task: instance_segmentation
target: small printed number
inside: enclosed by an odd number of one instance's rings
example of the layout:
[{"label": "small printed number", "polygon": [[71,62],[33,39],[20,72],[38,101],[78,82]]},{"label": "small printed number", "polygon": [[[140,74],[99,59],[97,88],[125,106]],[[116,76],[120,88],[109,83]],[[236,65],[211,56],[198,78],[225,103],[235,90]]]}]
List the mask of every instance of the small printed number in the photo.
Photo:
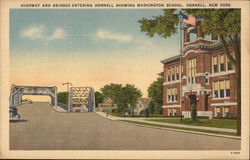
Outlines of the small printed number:
[{"label": "small printed number", "polygon": [[240,154],[240,152],[229,152],[232,154]]}]

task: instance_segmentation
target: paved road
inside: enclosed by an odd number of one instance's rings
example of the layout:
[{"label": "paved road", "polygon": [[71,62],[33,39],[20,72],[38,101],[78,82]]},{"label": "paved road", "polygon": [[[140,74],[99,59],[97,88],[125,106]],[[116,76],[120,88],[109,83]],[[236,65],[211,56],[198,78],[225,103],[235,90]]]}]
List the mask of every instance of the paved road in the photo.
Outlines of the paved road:
[{"label": "paved road", "polygon": [[22,117],[22,121],[10,123],[10,149],[13,150],[177,150],[221,150],[225,149],[232,150],[240,148],[240,140],[202,135],[187,133],[165,130],[136,126],[131,124],[127,124],[122,122],[111,121],[100,116],[95,113],[57,113],[48,103],[34,103],[32,104],[25,104],[18,107],[18,110]]}]

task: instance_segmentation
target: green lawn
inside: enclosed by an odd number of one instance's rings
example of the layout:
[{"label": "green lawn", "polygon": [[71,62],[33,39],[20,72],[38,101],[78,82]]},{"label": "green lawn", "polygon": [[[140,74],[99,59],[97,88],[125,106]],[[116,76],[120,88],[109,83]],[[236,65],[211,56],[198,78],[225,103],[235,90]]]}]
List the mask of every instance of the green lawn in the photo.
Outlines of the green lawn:
[{"label": "green lawn", "polygon": [[127,120],[118,120],[121,121],[131,123],[142,125],[149,126],[157,127],[168,128],[177,129],[190,131],[194,131],[208,133],[217,134],[228,135],[233,136],[237,136],[237,134],[235,133],[230,132],[214,131],[202,129],[198,129],[188,128],[180,127],[168,126],[155,124],[145,123],[147,122],[142,122]]},{"label": "green lawn", "polygon": [[237,123],[238,122],[234,119],[198,119],[197,121],[193,121],[190,119],[183,119],[182,123],[181,121],[180,123],[180,118],[176,119],[146,119],[144,120],[151,121],[167,123],[181,124],[186,125],[200,126],[209,127],[221,128],[236,129]]}]

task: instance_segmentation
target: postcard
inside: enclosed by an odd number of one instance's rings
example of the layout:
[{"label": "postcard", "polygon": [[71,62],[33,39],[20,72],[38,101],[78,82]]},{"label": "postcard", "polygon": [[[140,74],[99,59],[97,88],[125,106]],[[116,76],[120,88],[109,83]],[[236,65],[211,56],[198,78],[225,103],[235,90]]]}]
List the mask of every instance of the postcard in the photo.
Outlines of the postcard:
[{"label": "postcard", "polygon": [[1,127],[1,158],[30,159],[179,159],[249,159],[249,15],[249,1],[166,1],[126,0],[122,1],[72,0],[48,0],[44,1],[20,0],[6,1],[0,1],[1,13],[0,97]]}]

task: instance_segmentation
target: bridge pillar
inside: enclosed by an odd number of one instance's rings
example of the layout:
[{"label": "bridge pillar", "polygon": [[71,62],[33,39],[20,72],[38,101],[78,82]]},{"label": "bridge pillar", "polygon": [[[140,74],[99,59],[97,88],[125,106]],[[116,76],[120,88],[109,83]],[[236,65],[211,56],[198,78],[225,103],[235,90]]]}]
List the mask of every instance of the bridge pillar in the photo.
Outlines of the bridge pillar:
[{"label": "bridge pillar", "polygon": [[57,87],[55,87],[55,105],[54,105],[56,108],[57,104]]}]

